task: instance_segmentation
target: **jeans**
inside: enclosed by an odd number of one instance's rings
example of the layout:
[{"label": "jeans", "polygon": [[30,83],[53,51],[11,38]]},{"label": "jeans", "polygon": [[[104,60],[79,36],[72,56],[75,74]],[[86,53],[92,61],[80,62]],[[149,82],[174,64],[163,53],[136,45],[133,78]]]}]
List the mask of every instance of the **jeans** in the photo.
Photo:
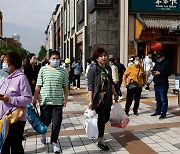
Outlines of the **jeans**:
[{"label": "jeans", "polygon": [[167,96],[169,85],[167,84],[163,85],[157,85],[159,86],[155,85],[154,87],[155,91],[156,103],[156,112],[157,114],[166,115],[166,114],[168,107],[168,100]]},{"label": "jeans", "polygon": [[17,121],[16,123],[12,124],[9,126],[9,130],[8,135],[3,146],[1,154],[24,154],[24,150],[22,144],[23,135],[24,131],[25,123],[27,122],[23,121]]},{"label": "jeans", "polygon": [[136,113],[138,112],[139,105],[140,101],[141,91],[142,93],[142,88],[138,88],[132,89],[127,88],[127,98],[125,108],[125,112],[128,113],[132,103],[133,99],[135,100],[134,107],[133,108],[133,112]]},{"label": "jeans", "polygon": [[40,117],[43,123],[47,126],[49,126],[51,123],[52,120],[52,127],[51,140],[51,144],[52,142],[57,143],[57,140],[59,135],[62,119],[62,107],[63,109],[62,105],[45,105],[40,107],[41,115]]}]

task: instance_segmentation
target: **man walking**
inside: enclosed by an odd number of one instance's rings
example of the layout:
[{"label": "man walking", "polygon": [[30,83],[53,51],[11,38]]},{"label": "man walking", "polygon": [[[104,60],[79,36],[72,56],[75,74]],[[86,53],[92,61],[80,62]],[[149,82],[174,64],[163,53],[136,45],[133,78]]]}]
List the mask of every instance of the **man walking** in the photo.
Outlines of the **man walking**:
[{"label": "man walking", "polygon": [[164,119],[166,116],[167,111],[168,107],[168,100],[167,96],[169,85],[168,80],[168,76],[172,75],[171,74],[171,70],[169,62],[165,59],[165,53],[162,51],[158,51],[156,57],[157,61],[154,67],[152,72],[154,76],[153,80],[154,82],[154,86],[156,102],[156,112],[150,116],[155,116],[160,115],[159,119]]},{"label": "man walking", "polygon": [[[58,138],[60,130],[62,119],[62,111],[63,107],[66,107],[68,95],[68,86],[69,82],[68,81],[68,77],[67,73],[63,68],[59,67],[60,63],[60,53],[56,51],[51,51],[50,54],[49,63],[51,64],[41,67],[41,68],[38,75],[37,82],[34,95],[33,105],[36,105],[38,97],[39,91],[40,93],[40,99],[41,97],[40,106],[41,115],[40,117],[43,123],[47,126],[48,126],[52,123],[51,143],[53,148],[53,152],[56,153],[60,152],[60,149],[57,143]],[[44,133],[42,136],[41,134],[41,141],[44,145],[46,142],[46,138]]]}]

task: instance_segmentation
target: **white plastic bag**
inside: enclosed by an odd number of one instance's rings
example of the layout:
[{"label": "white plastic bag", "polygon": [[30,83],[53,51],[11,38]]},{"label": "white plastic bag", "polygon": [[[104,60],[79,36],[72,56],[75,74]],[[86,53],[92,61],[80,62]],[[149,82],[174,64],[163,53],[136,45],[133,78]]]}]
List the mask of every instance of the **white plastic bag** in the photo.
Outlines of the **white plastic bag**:
[{"label": "white plastic bag", "polygon": [[85,128],[87,136],[89,139],[97,139],[98,137],[99,131],[98,133],[97,120],[98,116],[95,111],[90,109],[86,109],[86,111],[84,113],[85,119],[86,117],[85,122]]},{"label": "white plastic bag", "polygon": [[127,116],[125,112],[121,106],[121,105],[120,103],[116,103],[112,109],[110,115],[110,122],[112,127],[125,128],[129,122],[129,118]]}]

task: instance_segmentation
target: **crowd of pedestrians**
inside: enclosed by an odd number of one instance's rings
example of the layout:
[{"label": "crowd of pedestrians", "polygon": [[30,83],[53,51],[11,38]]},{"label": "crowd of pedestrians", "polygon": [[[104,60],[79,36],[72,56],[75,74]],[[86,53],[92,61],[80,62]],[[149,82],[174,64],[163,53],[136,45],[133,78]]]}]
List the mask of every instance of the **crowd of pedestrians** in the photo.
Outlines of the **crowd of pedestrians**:
[{"label": "crowd of pedestrians", "polygon": [[[8,114],[19,107],[23,109],[23,116],[15,123],[10,125],[8,135],[4,144],[3,145],[2,154],[16,153],[23,154],[24,152],[22,144],[23,133],[27,117],[27,104],[32,103],[35,107],[39,102],[41,115],[40,118],[47,127],[52,123],[51,138],[50,142],[51,142],[54,153],[60,152],[60,149],[57,143],[62,121],[63,107],[66,107],[68,99],[68,93],[70,96],[70,88],[80,90],[80,78],[83,73],[83,70],[80,59],[72,59],[66,58],[64,61],[60,60],[60,53],[56,51],[52,51],[49,55],[49,59],[44,59],[41,64],[41,65],[37,63],[37,59],[35,53],[29,53],[22,71],[22,60],[19,54],[15,52],[11,52],[1,55],[0,60],[0,112],[0,119],[4,115]],[[101,149],[106,151],[109,150],[108,144],[104,140],[105,124],[109,121],[111,108],[114,99],[115,102],[122,99],[121,84],[123,83],[127,90],[125,109],[124,109],[127,116],[129,116],[130,108],[134,99],[133,113],[138,117],[138,112],[142,90],[145,85],[145,90],[150,90],[150,85],[154,80],[154,85],[156,104],[156,111],[150,116],[155,116],[160,115],[159,119],[166,118],[166,114],[168,109],[168,103],[167,94],[169,86],[168,78],[171,74],[170,63],[166,60],[164,51],[158,51],[156,54],[156,62],[152,61],[153,52],[151,50],[143,60],[137,55],[131,57],[127,68],[122,64],[120,62],[119,58],[116,59],[112,58],[108,59],[108,52],[101,48],[96,48],[93,53],[92,58],[88,61],[87,66],[85,71],[86,85],[88,93],[88,108],[95,110],[98,115],[98,122],[97,124],[99,133],[97,146]],[[41,142],[46,145],[46,134],[41,134]],[[136,87],[131,88],[132,83]]]}]

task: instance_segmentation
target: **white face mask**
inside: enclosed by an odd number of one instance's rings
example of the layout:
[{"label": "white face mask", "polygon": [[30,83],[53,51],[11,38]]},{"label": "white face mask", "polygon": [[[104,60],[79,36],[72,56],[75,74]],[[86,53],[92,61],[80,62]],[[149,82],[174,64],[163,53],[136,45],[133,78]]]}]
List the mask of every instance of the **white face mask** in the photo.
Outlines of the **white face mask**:
[{"label": "white face mask", "polygon": [[139,61],[135,61],[134,63],[135,65],[139,65]]},{"label": "white face mask", "polygon": [[2,69],[6,72],[9,72],[10,68],[7,63],[3,63],[2,65]]}]

